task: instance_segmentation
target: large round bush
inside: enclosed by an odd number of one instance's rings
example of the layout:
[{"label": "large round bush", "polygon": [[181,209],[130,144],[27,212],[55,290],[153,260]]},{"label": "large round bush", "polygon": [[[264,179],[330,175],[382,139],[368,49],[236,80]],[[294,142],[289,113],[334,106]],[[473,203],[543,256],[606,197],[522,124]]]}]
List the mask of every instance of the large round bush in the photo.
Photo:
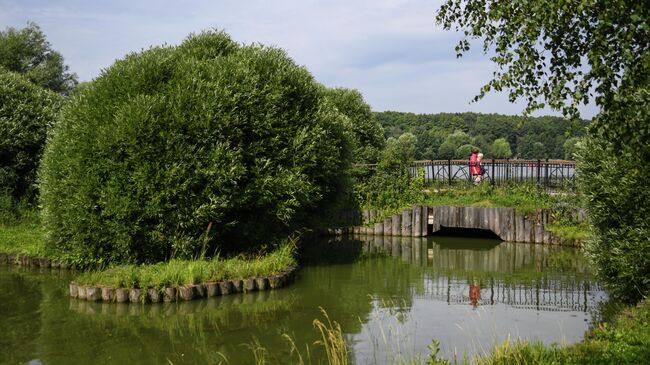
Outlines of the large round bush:
[{"label": "large round bush", "polygon": [[36,193],[36,172],[44,147],[48,129],[52,126],[62,101],[60,96],[35,85],[22,76],[4,69],[0,66],[0,195],[13,200],[22,199],[32,200]]},{"label": "large round bush", "polygon": [[77,94],[63,110],[45,153],[42,171],[42,201],[49,244],[79,264],[159,261],[167,258],[245,249],[267,242],[303,225],[336,200],[344,189],[350,162],[349,144],[343,116],[326,102],[322,88],[304,68],[298,66],[281,50],[258,45],[240,46],[223,33],[208,32],[190,37],[179,46],[153,48],[118,61]]},{"label": "large round bush", "polygon": [[347,124],[351,134],[351,143],[353,150],[353,162],[359,164],[376,163],[386,143],[383,128],[373,115],[370,105],[366,103],[361,93],[357,90],[338,87],[325,90],[328,99],[336,108],[340,112],[347,118]]}]

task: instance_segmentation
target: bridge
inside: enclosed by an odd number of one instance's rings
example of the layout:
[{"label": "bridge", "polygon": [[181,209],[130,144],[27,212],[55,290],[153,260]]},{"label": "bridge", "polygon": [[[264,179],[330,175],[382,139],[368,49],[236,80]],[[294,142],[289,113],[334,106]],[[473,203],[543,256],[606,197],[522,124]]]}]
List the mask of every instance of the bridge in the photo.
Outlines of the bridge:
[{"label": "bridge", "polygon": [[[527,182],[548,187],[573,187],[575,183],[575,161],[569,160],[557,160],[541,159],[533,160],[511,159],[485,159],[481,164],[486,170],[485,180],[493,184],[500,184],[510,182]],[[451,184],[458,181],[471,181],[469,160],[450,160],[422,160],[414,162],[410,170],[413,175],[418,171],[422,171],[425,184],[431,185],[437,182]],[[359,164],[354,167],[374,169],[377,164]]]}]

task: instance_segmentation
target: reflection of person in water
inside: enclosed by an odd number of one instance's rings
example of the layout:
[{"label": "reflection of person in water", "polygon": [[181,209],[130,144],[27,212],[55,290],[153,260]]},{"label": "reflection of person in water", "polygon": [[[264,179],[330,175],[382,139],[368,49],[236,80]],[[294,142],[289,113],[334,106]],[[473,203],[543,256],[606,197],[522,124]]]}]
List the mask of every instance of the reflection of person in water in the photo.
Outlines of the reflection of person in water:
[{"label": "reflection of person in water", "polygon": [[471,283],[469,287],[469,296],[470,302],[474,308],[478,306],[478,301],[481,299],[480,294],[480,285],[477,283]]}]

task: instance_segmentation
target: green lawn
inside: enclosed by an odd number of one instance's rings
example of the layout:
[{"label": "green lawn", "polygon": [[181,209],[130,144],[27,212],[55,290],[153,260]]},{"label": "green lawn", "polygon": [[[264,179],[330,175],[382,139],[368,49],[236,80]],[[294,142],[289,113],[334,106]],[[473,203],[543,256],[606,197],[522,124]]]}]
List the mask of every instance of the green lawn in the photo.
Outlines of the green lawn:
[{"label": "green lawn", "polygon": [[13,224],[0,224],[0,252],[5,253],[12,253],[33,256],[42,256],[47,257],[51,256],[45,248],[44,243],[44,232],[39,223],[23,223]]}]

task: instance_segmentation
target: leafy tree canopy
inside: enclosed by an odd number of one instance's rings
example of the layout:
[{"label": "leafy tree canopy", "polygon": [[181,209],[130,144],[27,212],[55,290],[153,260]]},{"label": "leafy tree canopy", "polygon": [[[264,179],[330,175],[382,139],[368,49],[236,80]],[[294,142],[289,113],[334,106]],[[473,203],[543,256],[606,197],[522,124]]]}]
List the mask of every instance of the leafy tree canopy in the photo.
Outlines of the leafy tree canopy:
[{"label": "leafy tree canopy", "polygon": [[[415,154],[415,159],[442,159],[453,158],[458,147],[463,144],[471,144],[477,147],[489,158],[496,157],[491,155],[491,147],[496,139],[505,139],[511,147],[511,151],[532,151],[532,143],[539,142],[545,146],[539,155],[527,154],[529,158],[551,158],[560,159],[564,158],[564,143],[567,138],[584,136],[586,129],[590,122],[585,120],[568,121],[564,118],[548,116],[538,117],[527,117],[495,114],[461,113],[418,114],[390,111],[374,113],[377,120],[383,127],[387,137],[399,137],[402,133],[409,132],[417,136],[417,144]],[[443,146],[448,137],[458,131],[462,132],[468,135],[461,143],[455,144],[448,143]]]},{"label": "leafy tree canopy", "polygon": [[509,1],[487,0],[447,0],[437,12],[437,22],[447,29],[461,30],[465,36],[455,48],[459,57],[469,50],[473,39],[482,39],[484,53],[493,52],[492,60],[498,67],[494,74],[494,78],[481,89],[475,100],[482,98],[490,90],[507,90],[511,101],[523,99],[527,104],[526,113],[547,105],[575,119],[579,114],[577,108],[578,104],[586,104],[594,97],[598,105],[607,107],[620,87],[626,87],[645,82],[644,77],[650,70],[650,55],[648,51],[650,43],[650,3],[646,1],[628,0],[531,0]]},{"label": "leafy tree canopy", "polygon": [[259,45],[239,45],[223,32],[207,32],[191,36],[178,46],[155,47],[143,52],[129,55],[118,61],[72,97],[62,110],[44,154],[40,173],[43,216],[48,236],[47,245],[79,265],[133,262],[153,262],[176,257],[195,257],[203,252],[208,254],[245,251],[284,237],[294,230],[311,225],[349,193],[350,145],[346,117],[334,108],[310,73],[293,62],[283,50]]},{"label": "leafy tree canopy", "polygon": [[34,23],[28,23],[27,27],[20,29],[9,27],[4,31],[0,31],[0,66],[14,72],[22,74],[35,84],[58,93],[67,95],[71,93],[77,84],[77,76],[69,71],[69,67],[64,64],[63,56],[58,52],[53,50],[39,26]]},{"label": "leafy tree canopy", "polygon": [[512,153],[509,142],[504,138],[499,138],[494,141],[490,148],[490,154],[495,158],[510,158],[512,155]]},{"label": "leafy tree canopy", "polygon": [[52,126],[62,102],[62,97],[53,92],[46,90],[35,85],[19,74],[0,68],[0,195],[10,196],[15,200],[26,199],[31,202],[36,196],[36,171],[44,148],[47,132]]},{"label": "leafy tree canopy", "polygon": [[328,99],[333,103],[337,110],[347,117],[347,122],[352,133],[353,151],[353,161],[357,163],[373,163],[377,162],[379,155],[385,144],[384,132],[382,127],[376,120],[369,105],[365,101],[361,93],[355,90],[344,88],[335,88],[331,89],[324,89]]},{"label": "leafy tree canopy", "polygon": [[[469,50],[471,39],[482,39],[484,52],[493,52],[492,61],[498,66],[493,79],[480,90],[477,100],[491,90],[508,90],[511,102],[523,98],[527,103],[526,112],[548,105],[575,119],[578,115],[577,106],[593,99],[602,110],[589,127],[587,135],[578,148],[579,185],[584,198],[595,234],[586,247],[601,280],[614,296],[630,302],[638,301],[650,292],[650,231],[647,208],[650,204],[648,168],[645,163],[650,156],[649,130],[650,61],[650,2],[631,0],[534,0],[508,1],[485,0],[447,0],[438,11],[437,22],[447,29],[463,30],[465,36],[455,48],[459,56]],[[543,149],[542,141],[530,141],[531,154]]]}]

